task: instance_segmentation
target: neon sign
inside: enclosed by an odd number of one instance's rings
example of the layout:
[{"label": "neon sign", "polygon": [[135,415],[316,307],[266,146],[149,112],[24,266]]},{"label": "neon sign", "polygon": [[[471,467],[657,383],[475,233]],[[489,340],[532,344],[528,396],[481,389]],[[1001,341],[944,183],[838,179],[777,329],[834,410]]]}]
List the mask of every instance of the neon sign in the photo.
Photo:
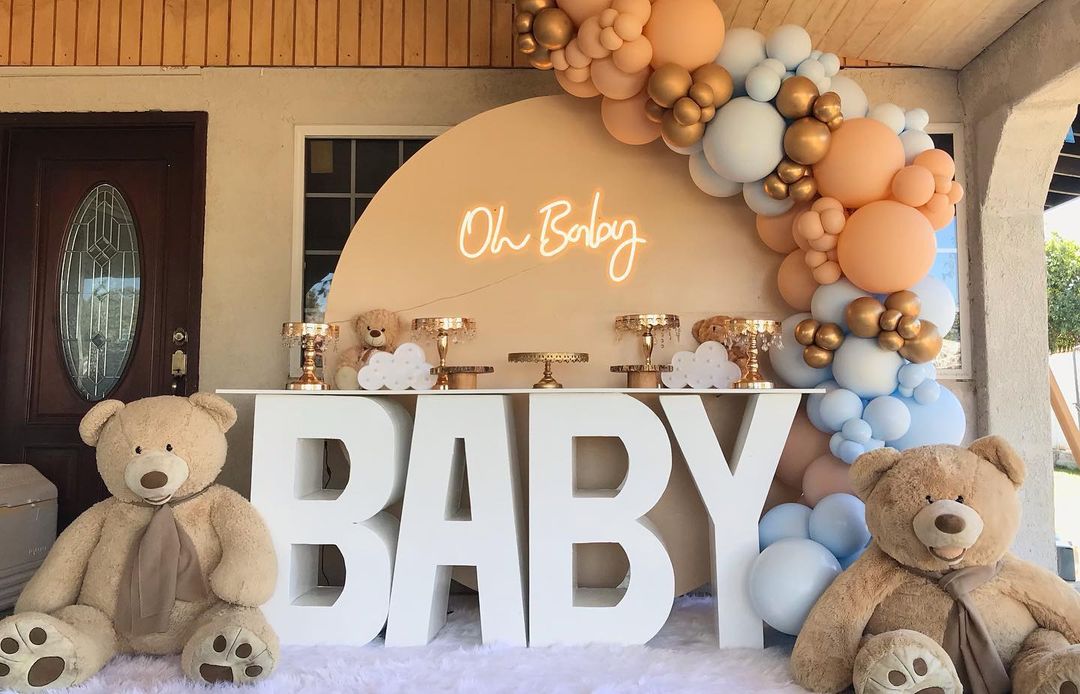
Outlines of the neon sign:
[{"label": "neon sign", "polygon": [[541,219],[539,232],[535,236],[531,231],[516,239],[504,228],[506,209],[501,205],[495,208],[478,206],[466,211],[461,222],[458,239],[460,253],[466,258],[477,259],[485,255],[496,256],[503,252],[521,252],[534,244],[542,257],[556,257],[576,246],[583,246],[590,249],[611,248],[607,275],[617,283],[627,279],[634,268],[639,246],[647,242],[639,233],[637,222],[633,218],[617,219],[604,219],[600,217],[601,190],[593,193],[588,222],[575,224],[569,218],[574,212],[573,203],[566,199],[556,199],[540,207],[537,212]]}]

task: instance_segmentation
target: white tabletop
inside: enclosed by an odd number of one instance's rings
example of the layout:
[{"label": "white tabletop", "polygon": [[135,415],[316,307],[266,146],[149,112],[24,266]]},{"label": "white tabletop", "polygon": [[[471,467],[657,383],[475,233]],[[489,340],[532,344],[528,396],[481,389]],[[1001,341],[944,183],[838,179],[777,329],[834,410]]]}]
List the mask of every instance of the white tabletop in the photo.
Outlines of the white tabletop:
[{"label": "white tabletop", "polygon": [[405,396],[428,395],[450,396],[461,395],[549,395],[572,394],[647,394],[670,395],[750,395],[817,394],[826,393],[825,389],[818,388],[804,389],[779,388],[767,389],[705,389],[629,388],[572,388],[552,389],[511,388],[507,389],[418,390],[334,390],[312,391],[261,389],[218,389],[216,393],[222,395],[280,395],[303,396]]}]

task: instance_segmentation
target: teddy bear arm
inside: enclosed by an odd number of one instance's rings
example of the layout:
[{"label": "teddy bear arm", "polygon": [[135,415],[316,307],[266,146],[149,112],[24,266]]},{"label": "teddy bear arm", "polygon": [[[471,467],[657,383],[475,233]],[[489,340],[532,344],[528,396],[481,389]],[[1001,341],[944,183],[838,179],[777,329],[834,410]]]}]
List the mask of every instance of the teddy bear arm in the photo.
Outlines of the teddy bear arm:
[{"label": "teddy bear arm", "polygon": [[89,560],[99,541],[106,516],[108,501],[95,505],[76,518],[59,536],[40,567],[24,588],[15,606],[15,612],[34,612],[51,613],[63,607],[74,604],[78,598]]},{"label": "teddy bear arm", "polygon": [[211,522],[222,548],[221,560],[210,576],[210,584],[214,593],[224,601],[238,605],[254,607],[264,604],[272,596],[276,582],[277,566],[273,544],[264,521],[251,503],[235,492],[223,489],[222,495],[213,506],[211,513]]},{"label": "teddy bear arm", "polygon": [[1006,555],[1001,576],[1005,580],[1006,592],[1026,606],[1038,625],[1043,628],[1060,632],[1073,644],[1080,643],[1080,593],[1051,572],[1039,566],[1019,559],[1011,555]]},{"label": "teddy bear arm", "polygon": [[337,363],[338,368],[345,367],[350,367],[358,370],[362,365],[362,349],[358,346],[352,346],[340,352]]},{"label": "teddy bear arm", "polygon": [[878,605],[899,585],[902,572],[897,569],[896,564],[876,547],[873,545],[847,570],[840,574],[816,603],[799,633],[791,658],[791,667],[796,680],[801,686],[816,692],[839,692],[851,687],[854,663],[866,626]]}]

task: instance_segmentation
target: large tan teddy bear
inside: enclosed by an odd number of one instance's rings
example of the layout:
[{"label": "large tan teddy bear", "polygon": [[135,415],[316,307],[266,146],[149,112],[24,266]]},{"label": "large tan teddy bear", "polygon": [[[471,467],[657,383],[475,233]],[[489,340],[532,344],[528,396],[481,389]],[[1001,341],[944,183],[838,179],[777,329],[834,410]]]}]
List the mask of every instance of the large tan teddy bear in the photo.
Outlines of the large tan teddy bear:
[{"label": "large tan teddy bear", "polygon": [[247,682],[267,677],[278,658],[278,640],[258,608],[273,594],[277,563],[267,529],[255,509],[239,494],[214,482],[226,459],[226,432],[236,420],[234,407],[216,395],[199,393],[187,398],[170,396],[147,398],[127,405],[111,399],[99,403],[88,412],[78,427],[84,442],[97,448],[97,469],[112,495],[80,515],[62,534],[18,600],[14,615],[0,622],[0,688],[27,691],[70,686],[85,681],[118,653],[181,654],[182,669],[193,680]]},{"label": "large tan teddy bear", "polygon": [[1055,575],[1009,553],[1020,519],[1018,492],[1024,477],[1024,464],[1007,442],[997,437],[986,437],[965,448],[941,444],[908,450],[879,449],[859,457],[851,469],[854,490],[866,503],[866,519],[874,539],[864,554],[834,581],[812,610],[795,644],[791,665],[797,682],[816,692],[839,692],[854,685],[855,693],[988,694],[1076,694],[1080,689],[1080,618],[1080,595]]},{"label": "large tan teddy bear", "polygon": [[373,353],[377,351],[393,352],[397,347],[403,331],[401,319],[396,313],[386,309],[373,309],[360,314],[354,318],[353,323],[357,336],[358,343],[342,351],[338,358],[334,379],[335,386],[341,390],[355,390],[359,388],[358,373]]}]

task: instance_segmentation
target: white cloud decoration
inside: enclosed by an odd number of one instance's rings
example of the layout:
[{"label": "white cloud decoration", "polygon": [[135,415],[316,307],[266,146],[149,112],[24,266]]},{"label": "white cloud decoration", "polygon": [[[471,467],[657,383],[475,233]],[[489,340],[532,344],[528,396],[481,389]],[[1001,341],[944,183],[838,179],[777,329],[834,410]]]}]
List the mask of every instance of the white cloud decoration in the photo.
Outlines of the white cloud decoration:
[{"label": "white cloud decoration", "polygon": [[697,389],[716,388],[729,388],[733,382],[741,377],[741,371],[738,365],[730,361],[726,350],[720,342],[708,341],[700,345],[695,352],[683,351],[674,354],[672,360],[673,371],[662,374],[662,381],[667,388],[678,389],[688,387]]},{"label": "white cloud decoration", "polygon": [[426,357],[422,348],[414,343],[403,343],[392,353],[378,351],[372,354],[367,364],[359,371],[357,379],[361,388],[365,390],[377,390],[385,388],[392,390],[430,390],[436,382],[436,376],[430,373],[433,365],[426,362]]}]

